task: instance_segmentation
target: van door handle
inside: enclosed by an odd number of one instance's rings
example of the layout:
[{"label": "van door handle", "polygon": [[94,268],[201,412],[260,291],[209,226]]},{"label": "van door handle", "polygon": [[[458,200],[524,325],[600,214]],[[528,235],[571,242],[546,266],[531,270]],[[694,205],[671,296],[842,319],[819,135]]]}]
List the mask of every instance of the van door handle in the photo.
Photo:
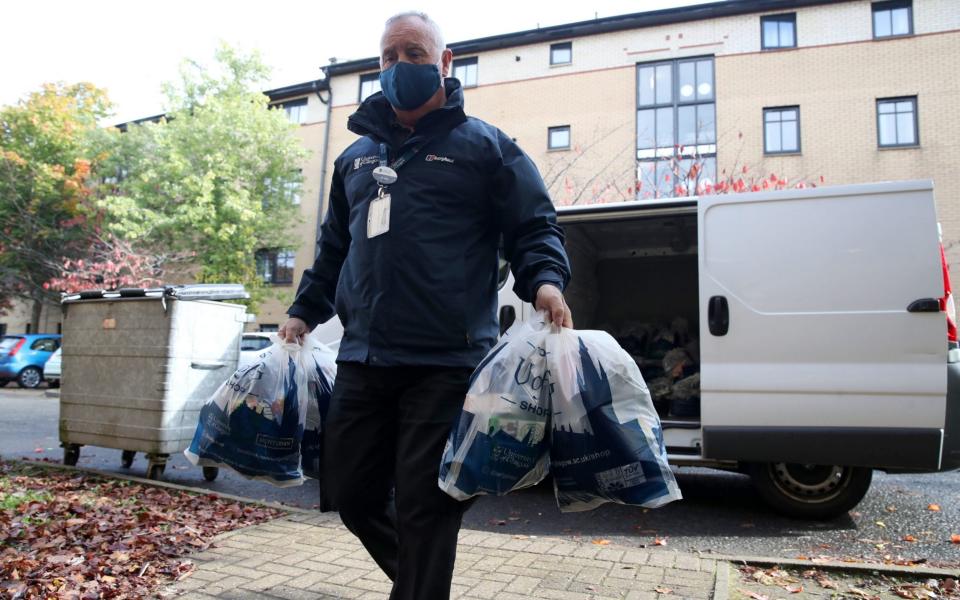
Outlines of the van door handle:
[{"label": "van door handle", "polygon": [[708,322],[710,333],[715,336],[724,336],[728,332],[729,326],[729,316],[728,303],[726,298],[722,296],[714,296],[710,298],[708,305]]},{"label": "van door handle", "polygon": [[191,362],[191,368],[201,370],[216,370],[226,366],[226,363],[220,362],[195,362]]},{"label": "van door handle", "polygon": [[939,299],[933,298],[922,298],[912,301],[907,308],[907,311],[912,313],[925,312],[940,312],[940,303]]}]

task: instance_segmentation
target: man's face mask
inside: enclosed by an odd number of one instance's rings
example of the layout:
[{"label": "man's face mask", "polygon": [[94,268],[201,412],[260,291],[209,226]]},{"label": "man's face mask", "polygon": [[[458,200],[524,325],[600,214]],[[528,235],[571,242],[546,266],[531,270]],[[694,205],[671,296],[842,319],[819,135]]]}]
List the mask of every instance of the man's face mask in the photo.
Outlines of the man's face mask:
[{"label": "man's face mask", "polygon": [[398,62],[381,72],[379,78],[383,94],[392,106],[401,110],[413,110],[421,106],[434,95],[441,84],[440,70],[437,64],[416,64],[405,62]]}]

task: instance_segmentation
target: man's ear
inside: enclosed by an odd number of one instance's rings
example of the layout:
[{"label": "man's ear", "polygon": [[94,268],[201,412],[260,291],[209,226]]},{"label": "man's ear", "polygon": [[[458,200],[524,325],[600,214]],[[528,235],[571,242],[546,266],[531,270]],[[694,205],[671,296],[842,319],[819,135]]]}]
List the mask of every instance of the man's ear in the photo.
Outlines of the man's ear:
[{"label": "man's ear", "polygon": [[447,47],[442,53],[441,58],[441,73],[442,77],[451,77],[451,68],[453,57],[452,51]]}]

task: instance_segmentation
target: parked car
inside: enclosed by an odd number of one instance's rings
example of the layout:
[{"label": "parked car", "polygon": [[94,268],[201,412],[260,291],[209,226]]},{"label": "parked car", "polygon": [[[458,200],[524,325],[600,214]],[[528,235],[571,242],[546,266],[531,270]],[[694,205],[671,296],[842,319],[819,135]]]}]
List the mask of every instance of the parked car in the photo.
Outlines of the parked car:
[{"label": "parked car", "polygon": [[16,380],[19,386],[25,388],[36,388],[44,381],[43,370],[45,363],[60,346],[61,342],[61,334],[24,334],[22,335],[8,335],[0,339],[0,384],[5,385],[12,380]]},{"label": "parked car", "polygon": [[54,388],[60,387],[61,381],[61,362],[62,346],[54,352],[47,361],[43,368],[43,377],[48,383],[49,387]]},{"label": "parked car", "polygon": [[238,369],[246,366],[254,362],[262,351],[271,345],[270,336],[271,332],[245,332],[242,336]]}]

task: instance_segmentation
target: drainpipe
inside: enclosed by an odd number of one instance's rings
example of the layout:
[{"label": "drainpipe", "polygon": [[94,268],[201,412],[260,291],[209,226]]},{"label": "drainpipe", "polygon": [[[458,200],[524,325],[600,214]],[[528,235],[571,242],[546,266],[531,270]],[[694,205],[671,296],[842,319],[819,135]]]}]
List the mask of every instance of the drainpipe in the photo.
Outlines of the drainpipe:
[{"label": "drainpipe", "polygon": [[325,214],[324,210],[325,190],[331,122],[332,104],[332,90],[329,85],[329,75],[325,67],[321,67],[325,79],[328,83],[327,97],[326,101],[322,96],[319,87],[319,81],[315,83],[315,91],[318,98],[321,102],[326,105],[326,116],[324,137],[321,155],[321,161],[318,212],[316,226],[316,237],[317,243],[315,247],[315,259],[319,254],[319,242],[321,234],[321,229]]}]

